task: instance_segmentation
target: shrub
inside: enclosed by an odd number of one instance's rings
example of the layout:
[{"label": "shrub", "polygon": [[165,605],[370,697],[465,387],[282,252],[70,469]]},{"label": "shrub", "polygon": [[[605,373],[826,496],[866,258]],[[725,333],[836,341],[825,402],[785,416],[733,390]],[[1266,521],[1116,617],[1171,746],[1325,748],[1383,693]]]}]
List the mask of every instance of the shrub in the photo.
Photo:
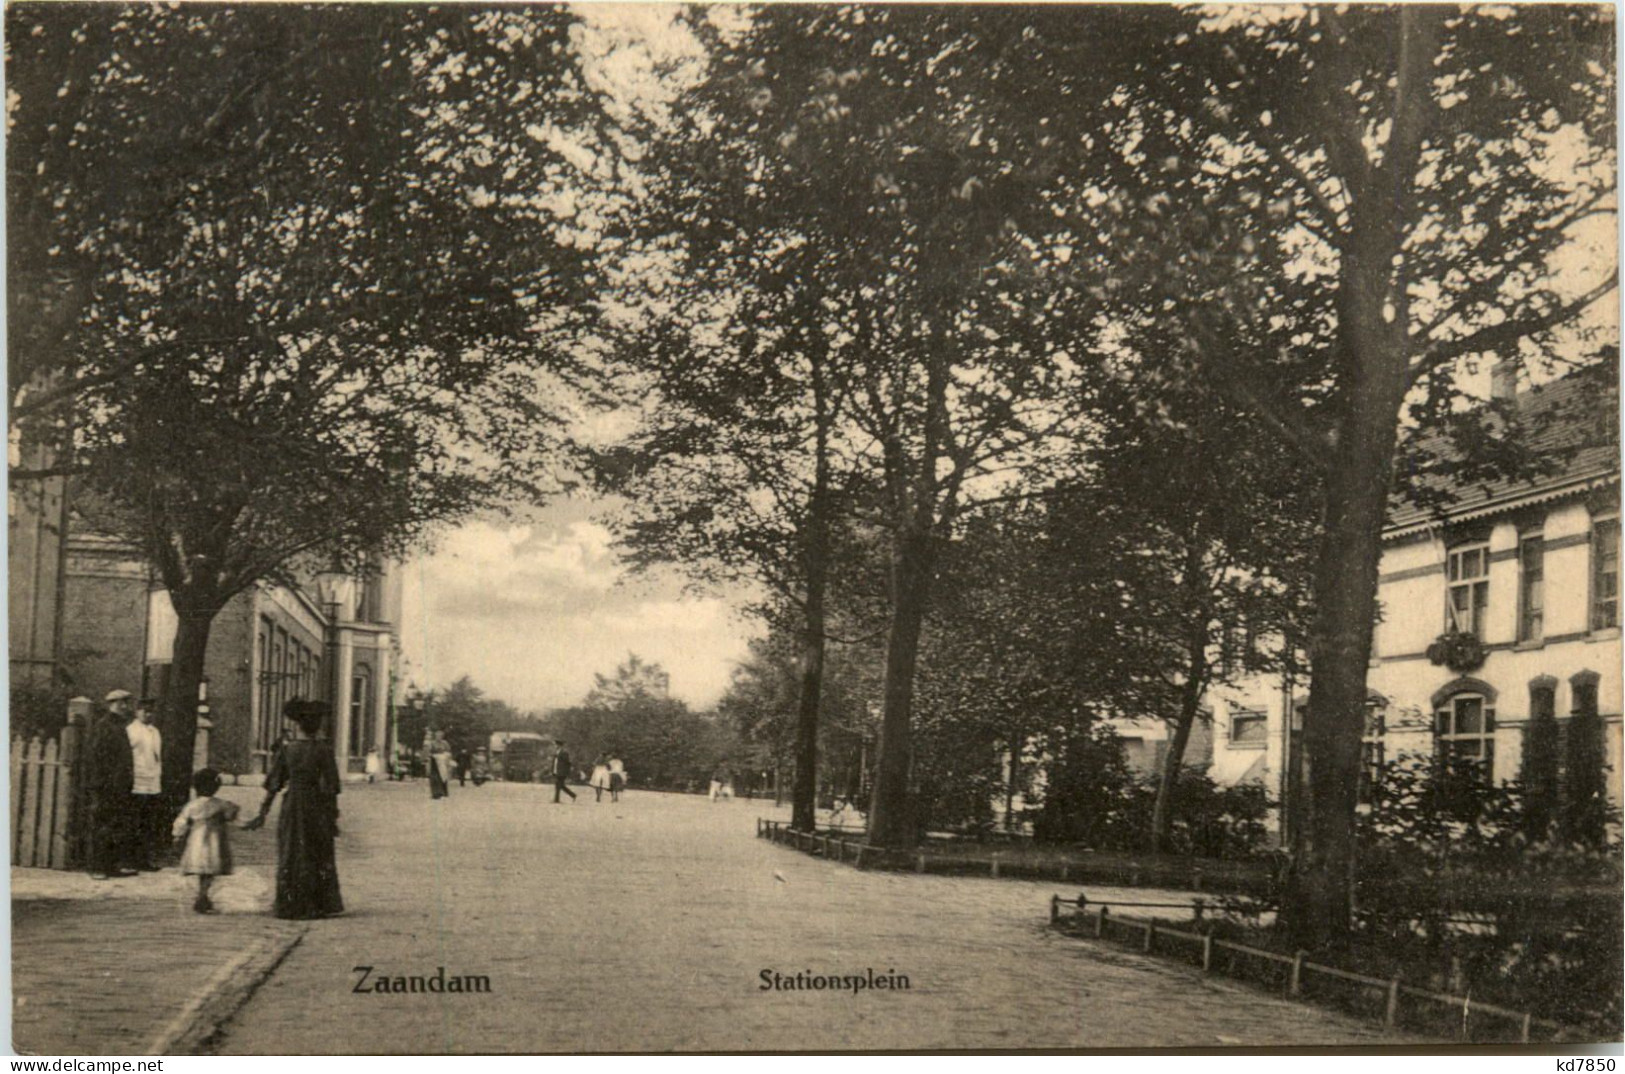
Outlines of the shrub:
[{"label": "shrub", "polygon": [[14,684],[10,691],[10,733],[13,738],[30,739],[34,737],[55,738],[66,724],[69,690],[60,686]]},{"label": "shrub", "polygon": [[[1043,804],[1035,822],[1035,834],[1041,841],[1081,843],[1095,850],[1142,851],[1149,842],[1157,779],[1137,775],[1126,761],[1121,741],[1111,728],[1102,726],[1064,740],[1054,754]],[[1233,859],[1252,857],[1263,851],[1268,843],[1267,814],[1273,804],[1260,783],[1221,788],[1203,771],[1185,768],[1176,781],[1171,800],[1171,850],[1180,854]]]}]

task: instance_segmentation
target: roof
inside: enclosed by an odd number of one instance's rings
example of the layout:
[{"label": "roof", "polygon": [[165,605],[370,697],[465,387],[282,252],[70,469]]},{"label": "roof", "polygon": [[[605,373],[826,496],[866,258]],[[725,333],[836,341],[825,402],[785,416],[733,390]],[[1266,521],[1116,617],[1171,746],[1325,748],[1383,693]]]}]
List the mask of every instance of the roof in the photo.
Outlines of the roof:
[{"label": "roof", "polygon": [[[1408,453],[1439,456],[1444,465],[1411,475],[1411,494],[1394,493],[1384,538],[1402,537],[1446,520],[1465,520],[1574,495],[1619,482],[1620,464],[1617,364],[1608,360],[1517,394],[1513,402],[1526,436],[1520,447],[1545,463],[1548,471],[1534,476],[1491,475],[1463,484],[1450,472],[1459,455],[1442,432],[1421,433],[1408,447]],[[1492,428],[1497,424],[1493,415],[1487,419]]]}]

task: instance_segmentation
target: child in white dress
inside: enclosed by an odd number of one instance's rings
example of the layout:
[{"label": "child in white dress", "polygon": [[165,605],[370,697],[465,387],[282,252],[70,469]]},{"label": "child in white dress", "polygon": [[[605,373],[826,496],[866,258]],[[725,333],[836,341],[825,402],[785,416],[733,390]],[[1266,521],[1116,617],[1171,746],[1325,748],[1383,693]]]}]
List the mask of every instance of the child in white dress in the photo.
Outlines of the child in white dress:
[{"label": "child in white dress", "polygon": [[214,877],[232,874],[232,859],[228,832],[229,826],[238,816],[239,808],[236,804],[214,797],[221,785],[220,777],[213,769],[205,768],[195,773],[192,784],[197,796],[185,806],[174,822],[172,833],[176,840],[186,840],[179,866],[182,874],[196,876],[198,881],[198,894],[193,909],[199,913],[211,913],[214,907],[208,895]]}]

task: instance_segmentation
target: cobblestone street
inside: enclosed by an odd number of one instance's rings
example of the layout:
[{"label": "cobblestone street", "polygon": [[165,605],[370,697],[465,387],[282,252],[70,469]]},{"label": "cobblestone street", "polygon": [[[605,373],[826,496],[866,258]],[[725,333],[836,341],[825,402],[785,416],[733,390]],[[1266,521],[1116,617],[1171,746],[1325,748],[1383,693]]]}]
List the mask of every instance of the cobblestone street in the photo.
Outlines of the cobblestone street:
[{"label": "cobblestone street", "polygon": [[[861,872],[797,854],[753,838],[755,816],[775,814],[769,802],[710,803],[705,798],[630,792],[619,805],[595,803],[584,788],[579,803],[554,806],[541,786],[502,784],[452,789],[450,800],[432,804],[423,783],[346,788],[340,856],[347,916],[313,924],[306,936],[214,1042],[217,1052],[437,1052],[1191,1046],[1397,1043],[1373,1025],[1282,1000],[1112,947],[1057,937],[1043,927],[1053,884]],[[760,971],[862,974],[868,969],[908,975],[909,991],[763,992]],[[354,993],[357,966],[372,966],[373,976],[482,975],[490,978],[490,995],[379,995]]]}]

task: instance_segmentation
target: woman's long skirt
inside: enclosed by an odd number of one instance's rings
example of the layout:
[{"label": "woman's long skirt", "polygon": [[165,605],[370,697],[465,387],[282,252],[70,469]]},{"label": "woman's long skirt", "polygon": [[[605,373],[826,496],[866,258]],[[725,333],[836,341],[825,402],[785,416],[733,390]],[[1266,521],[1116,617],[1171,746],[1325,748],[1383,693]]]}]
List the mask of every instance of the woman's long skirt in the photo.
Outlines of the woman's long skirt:
[{"label": "woman's long skirt", "polygon": [[336,800],[314,789],[295,786],[289,788],[281,809],[278,828],[278,857],[275,914],[278,918],[307,919],[341,913],[343,909],[335,861]]},{"label": "woman's long skirt", "polygon": [[448,783],[436,758],[431,757],[428,766],[428,774],[430,783],[431,797],[435,799],[447,797],[449,793]]}]

